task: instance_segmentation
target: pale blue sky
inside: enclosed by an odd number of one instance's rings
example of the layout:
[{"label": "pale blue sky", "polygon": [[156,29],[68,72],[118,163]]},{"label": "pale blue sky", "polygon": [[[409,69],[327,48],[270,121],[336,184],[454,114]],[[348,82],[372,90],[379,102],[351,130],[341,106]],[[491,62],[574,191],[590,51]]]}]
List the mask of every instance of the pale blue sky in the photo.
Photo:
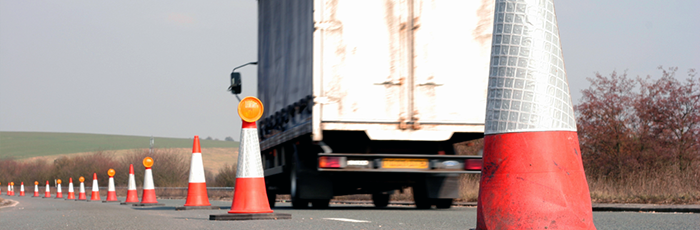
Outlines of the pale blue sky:
[{"label": "pale blue sky", "polygon": [[[198,135],[222,139],[230,135],[237,140],[240,130],[240,120],[235,112],[236,98],[226,91],[229,82],[228,75],[233,67],[257,59],[257,0],[213,1],[18,1],[0,0],[0,131],[33,131],[94,133],[186,138]],[[606,74],[627,69],[630,75],[658,75],[657,65],[678,66],[683,74],[690,68],[700,68],[700,0],[612,1],[555,1],[566,66],[574,103],[581,97],[580,90],[589,87],[585,77],[592,77],[596,71]],[[240,69],[244,76],[244,96],[255,94],[255,66]]]}]

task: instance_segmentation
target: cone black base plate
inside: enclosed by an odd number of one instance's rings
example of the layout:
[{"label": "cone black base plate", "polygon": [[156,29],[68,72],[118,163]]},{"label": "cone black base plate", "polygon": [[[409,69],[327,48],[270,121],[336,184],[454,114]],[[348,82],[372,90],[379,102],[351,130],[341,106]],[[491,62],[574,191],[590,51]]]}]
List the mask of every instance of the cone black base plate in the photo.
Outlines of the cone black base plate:
[{"label": "cone black base plate", "polygon": [[163,206],[166,204],[156,203],[136,203],[138,204],[133,204],[133,206]]},{"label": "cone black base plate", "polygon": [[86,200],[74,199],[76,200],[74,201],[88,201]]},{"label": "cone black base plate", "polygon": [[120,205],[127,205],[138,204],[138,202],[121,202]]},{"label": "cone black base plate", "polygon": [[180,207],[176,207],[175,210],[179,211],[184,210],[218,210],[222,209],[221,206],[184,206]]},{"label": "cone black base plate", "polygon": [[104,200],[106,201],[102,201],[102,203],[118,203],[121,201],[116,200],[118,201],[108,201]]},{"label": "cone black base plate", "polygon": [[285,213],[252,213],[250,214],[226,214],[214,215],[210,215],[210,220],[234,220],[232,221],[241,220],[271,220],[288,219],[292,219],[292,215]]}]

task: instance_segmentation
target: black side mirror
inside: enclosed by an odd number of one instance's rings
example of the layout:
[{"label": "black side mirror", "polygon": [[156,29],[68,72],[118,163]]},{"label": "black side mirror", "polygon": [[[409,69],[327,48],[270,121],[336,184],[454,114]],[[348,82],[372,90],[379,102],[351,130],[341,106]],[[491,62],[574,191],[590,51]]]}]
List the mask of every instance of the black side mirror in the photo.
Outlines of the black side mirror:
[{"label": "black side mirror", "polygon": [[240,94],[242,90],[242,83],[241,74],[237,72],[232,72],[231,75],[231,84],[228,90],[229,90],[233,93],[231,94]]}]

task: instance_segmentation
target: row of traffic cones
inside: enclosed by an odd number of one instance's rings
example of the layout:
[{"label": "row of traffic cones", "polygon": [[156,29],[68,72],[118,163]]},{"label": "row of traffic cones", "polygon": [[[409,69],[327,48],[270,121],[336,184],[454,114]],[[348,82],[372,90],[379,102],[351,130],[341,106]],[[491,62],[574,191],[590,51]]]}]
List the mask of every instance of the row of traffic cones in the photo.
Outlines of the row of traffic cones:
[{"label": "row of traffic cones", "polygon": [[[262,116],[263,106],[259,99],[252,97],[246,97],[239,103],[238,112],[243,121],[241,136],[241,150],[238,160],[239,166],[244,170],[238,170],[231,209],[227,214],[210,216],[210,220],[292,219],[290,214],[272,213],[267,198],[264,177],[261,163],[256,121]],[[208,199],[207,191],[200,145],[198,135],[194,139],[187,200],[184,206],[176,208],[176,210],[198,209],[219,209],[219,207],[212,207]],[[159,205],[156,197],[151,168],[153,164],[153,158],[148,157],[143,160],[145,168],[144,184],[141,202],[139,204],[135,186],[133,165],[130,165],[128,188],[126,201],[121,204],[132,204],[136,206]],[[108,170],[109,184],[107,198],[104,202],[118,202],[114,185],[114,170]],[[92,195],[90,201],[101,201],[100,196],[96,172],[93,177]],[[86,200],[84,184],[84,178],[80,177],[80,191],[77,200]],[[68,199],[76,199],[73,190],[72,177],[69,181]],[[57,198],[64,198],[61,189],[61,181],[57,180]],[[45,198],[51,198],[49,180],[46,184]],[[39,197],[38,188],[38,181],[35,181],[34,197]],[[21,188],[23,192],[23,182]]]}]

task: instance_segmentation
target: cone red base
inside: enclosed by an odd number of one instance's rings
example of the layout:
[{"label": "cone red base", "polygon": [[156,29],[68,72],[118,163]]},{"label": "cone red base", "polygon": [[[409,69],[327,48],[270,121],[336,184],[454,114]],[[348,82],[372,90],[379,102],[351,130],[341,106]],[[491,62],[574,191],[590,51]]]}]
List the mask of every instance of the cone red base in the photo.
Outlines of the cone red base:
[{"label": "cone red base", "polygon": [[92,191],[91,197],[90,201],[99,201],[101,200],[100,196],[99,191]]},{"label": "cone red base", "polygon": [[58,192],[55,198],[58,199],[63,198],[63,196],[62,192]]},{"label": "cone red base", "polygon": [[153,204],[158,203],[156,198],[156,194],[154,189],[144,189],[143,192],[141,204]]},{"label": "cone red base", "polygon": [[118,202],[117,196],[116,195],[116,191],[108,191],[107,197],[105,201],[110,202]]},{"label": "cone red base", "polygon": [[51,196],[50,192],[45,192],[45,196],[42,198],[50,198]]},{"label": "cone red base", "polygon": [[37,191],[35,191],[32,197],[40,197],[39,192]]},{"label": "cone red base", "polygon": [[73,200],[75,199],[75,195],[74,192],[68,192],[67,198],[65,199],[69,200]]},{"label": "cone red base", "polygon": [[86,193],[79,193],[79,196],[77,200],[87,200],[86,195]]},{"label": "cone red base", "polygon": [[577,134],[571,131],[549,131],[545,132],[531,132],[488,135],[484,138],[485,143],[483,165],[477,209],[477,229],[595,229],[593,222],[590,194],[583,168]]},{"label": "cone red base", "polygon": [[236,178],[236,186],[234,190],[233,203],[231,209],[228,213],[270,213],[274,212],[270,209],[266,193],[266,190],[264,178],[260,177],[261,178]]},{"label": "cone red base", "polygon": [[137,192],[137,190],[128,190],[127,193],[127,197],[124,203],[137,203],[139,202]]},{"label": "cone red base", "polygon": [[206,183],[189,183],[188,189],[188,193],[186,203],[184,206],[211,206],[210,201],[209,203],[208,197]]},{"label": "cone red base", "polygon": [[25,192],[24,191],[20,191],[19,197],[20,196],[25,196]]}]

